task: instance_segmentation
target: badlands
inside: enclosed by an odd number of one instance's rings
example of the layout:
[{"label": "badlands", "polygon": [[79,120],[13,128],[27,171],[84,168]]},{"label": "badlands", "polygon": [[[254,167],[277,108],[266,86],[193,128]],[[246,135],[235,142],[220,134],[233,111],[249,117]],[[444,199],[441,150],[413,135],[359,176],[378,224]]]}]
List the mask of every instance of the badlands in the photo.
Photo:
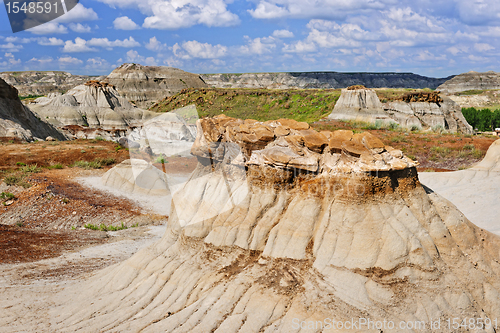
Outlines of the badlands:
[{"label": "badlands", "polygon": [[[144,82],[145,67],[127,64],[115,72],[117,83],[109,77],[83,82],[63,94],[54,93],[23,106],[14,88],[1,82],[0,121],[0,194],[0,268],[0,327],[7,332],[468,332],[496,332],[500,315],[500,240],[495,208],[498,204],[500,159],[499,140],[475,136],[455,103],[434,92],[410,92],[384,104],[373,90],[357,87],[338,92],[335,108],[326,106],[322,114],[335,119],[306,122],[291,119],[253,120],[222,115],[198,118],[196,106],[165,113],[144,109],[158,99],[154,84],[169,86],[169,77],[148,79],[143,92],[134,85]],[[482,162],[466,170],[445,173],[427,172],[409,153],[409,146],[429,142],[445,148],[449,145],[471,148],[469,160],[479,160],[490,147]],[[193,75],[193,87],[170,97],[163,91],[164,104],[181,100],[190,93],[207,108],[213,105],[210,94],[228,104],[233,99],[253,99],[253,91],[244,96],[208,89]],[[360,115],[402,125],[396,129],[343,129],[355,125],[343,117]],[[260,92],[267,104],[280,105],[269,91]],[[296,96],[284,90],[283,97],[292,102]],[[434,166],[443,166],[438,150]],[[444,133],[430,131],[439,125]],[[419,128],[415,133],[409,130],[413,125]]]},{"label": "badlands", "polygon": [[[51,285],[36,284],[16,285],[3,278],[0,325],[14,331],[101,332],[324,332],[332,319],[341,324],[357,322],[360,332],[445,332],[470,330],[465,328],[450,329],[446,321],[451,318],[476,318],[485,328],[472,331],[493,333],[496,320],[500,315],[500,238],[475,225],[450,202],[431,189],[420,184],[415,162],[368,133],[355,133],[346,130],[316,132],[308,124],[286,119],[264,122],[222,116],[197,120],[197,135],[191,150],[198,164],[188,179],[172,195],[172,210],[162,238],[140,250],[128,259],[77,280],[63,280]],[[487,157],[490,174],[498,170],[498,152],[495,145]],[[352,331],[340,325],[335,331]],[[413,329],[400,329],[402,323]]]}]

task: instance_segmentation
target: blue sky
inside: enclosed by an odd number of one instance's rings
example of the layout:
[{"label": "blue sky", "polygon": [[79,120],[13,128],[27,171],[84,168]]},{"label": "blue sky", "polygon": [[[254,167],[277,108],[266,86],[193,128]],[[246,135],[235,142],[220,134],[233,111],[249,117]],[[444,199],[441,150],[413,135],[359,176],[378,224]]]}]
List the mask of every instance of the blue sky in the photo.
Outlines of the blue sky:
[{"label": "blue sky", "polygon": [[0,71],[39,70],[64,70],[76,74],[107,74],[124,62],[170,66],[196,73],[220,73],[306,71],[322,71],[411,72],[434,77],[442,77],[469,71],[499,71],[498,51],[500,39],[500,0],[444,0],[440,1],[420,0],[319,0],[82,0],[73,10],[56,20],[20,33],[13,34],[9,25],[6,10],[0,6]]}]

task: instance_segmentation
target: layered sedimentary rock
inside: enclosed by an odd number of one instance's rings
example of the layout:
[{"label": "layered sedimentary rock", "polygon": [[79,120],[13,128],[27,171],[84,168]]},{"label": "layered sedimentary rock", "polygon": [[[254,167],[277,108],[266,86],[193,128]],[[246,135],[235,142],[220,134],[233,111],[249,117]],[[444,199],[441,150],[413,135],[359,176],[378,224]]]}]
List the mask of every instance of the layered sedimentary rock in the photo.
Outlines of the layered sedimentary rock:
[{"label": "layered sedimentary rock", "polygon": [[103,78],[94,77],[82,75],[74,75],[68,72],[50,71],[46,72],[28,71],[26,72],[6,72],[0,73],[0,78],[4,80],[9,84],[15,87],[19,90],[19,95],[24,96],[32,95],[36,96],[40,95],[45,96],[51,93],[63,93],[90,80],[98,80]]},{"label": "layered sedimentary rock", "polygon": [[392,122],[391,118],[386,114],[385,114],[383,106],[374,90],[366,88],[362,86],[354,86],[342,90],[341,96],[335,106],[333,111],[328,117],[329,119],[346,120],[355,120],[373,122],[378,120],[386,122]]},{"label": "layered sedimentary rock", "polygon": [[445,93],[449,93],[450,94],[470,90],[491,90],[500,89],[500,74],[492,71],[483,73],[471,71],[471,72],[461,74],[456,76],[440,85],[437,89]]},{"label": "layered sedimentary rock", "polygon": [[117,89],[127,100],[132,101],[138,106],[144,108],[148,108],[156,102],[164,98],[175,94],[186,88],[202,88],[207,86],[199,75],[186,72],[176,68],[159,66],[144,66],[137,64],[124,64],[117,68],[106,78],[106,82],[116,86]]},{"label": "layered sedimentary rock", "polygon": [[349,73],[327,72],[293,72],[289,73],[257,73],[235,74],[208,74],[200,75],[203,79],[210,87],[223,88],[258,88],[281,89],[291,89],[295,88],[306,89],[332,89],[344,88],[355,85],[363,85],[370,88],[411,88],[418,89],[429,88],[433,89],[453,77],[443,78],[430,78],[411,73]]},{"label": "layered sedimentary rock", "polygon": [[[16,328],[36,327],[59,331],[224,332],[321,332],[332,318],[340,322],[356,322],[360,331],[402,332],[400,324],[420,322],[420,331],[450,332],[445,320],[452,318],[473,318],[493,320],[500,317],[500,239],[473,225],[449,201],[421,187],[413,162],[398,151],[385,146],[370,134],[354,134],[348,131],[314,132],[307,124],[286,120],[263,123],[222,117],[198,120],[198,135],[192,151],[200,163],[190,180],[174,195],[172,215],[164,238],[121,264],[106,269],[78,286],[61,291],[51,300],[56,306],[47,311],[46,321],[15,317],[16,305],[0,312],[0,323],[7,325],[15,320]],[[394,326],[381,329],[359,325],[361,319],[377,322],[393,322]],[[429,327],[437,319],[442,323],[439,327]]]},{"label": "layered sedimentary rock", "polygon": [[38,118],[31,112],[29,108],[23,105],[19,98],[17,89],[7,84],[4,80],[0,79],[0,137],[4,137],[17,138],[26,141],[31,141],[35,138],[44,139],[50,136],[64,141],[65,137],[62,133],[57,131],[54,127]]},{"label": "layered sedimentary rock", "polygon": [[107,130],[126,130],[132,127],[141,126],[143,122],[157,115],[155,113],[143,110],[136,107],[129,102],[117,92],[114,86],[104,82],[90,81],[85,84],[75,87],[63,95],[59,94],[52,94],[47,97],[37,98],[34,103],[30,104],[30,108],[42,118],[56,126],[61,127],[70,125],[87,126],[91,128],[101,128]]},{"label": "layered sedimentary rock", "polygon": [[449,200],[461,210],[472,222],[485,229],[500,235],[500,220],[498,212],[500,205],[500,140],[496,140],[490,147],[483,161],[469,169],[455,172],[435,173],[423,173],[419,176],[423,184],[427,186]]},{"label": "layered sedimentary rock", "polygon": [[335,119],[358,120],[370,122],[375,122],[379,121],[388,122],[395,122],[404,127],[410,128],[414,126],[421,128],[434,128],[439,127],[445,130],[467,134],[473,134],[473,129],[464,118],[459,105],[449,98],[444,96],[440,96],[438,92],[425,93],[409,93],[397,100],[390,101],[382,104],[374,91],[366,88],[354,87],[355,88],[342,90],[342,94],[333,111],[329,116],[330,119]]}]

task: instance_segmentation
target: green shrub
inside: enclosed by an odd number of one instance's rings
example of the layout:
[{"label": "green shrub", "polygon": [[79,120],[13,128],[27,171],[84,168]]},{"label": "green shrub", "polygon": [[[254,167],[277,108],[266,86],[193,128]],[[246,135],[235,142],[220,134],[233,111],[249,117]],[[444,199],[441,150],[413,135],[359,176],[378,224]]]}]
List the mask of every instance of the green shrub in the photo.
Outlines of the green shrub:
[{"label": "green shrub", "polygon": [[55,164],[47,167],[47,169],[51,170],[54,169],[62,169],[65,167],[62,164],[58,163],[59,164]]},{"label": "green shrub", "polygon": [[2,192],[0,195],[0,199],[8,200],[12,200],[15,199],[15,195],[9,192]]},{"label": "green shrub", "polygon": [[[92,230],[98,230],[107,232],[108,231],[117,231],[124,230],[128,229],[130,227],[125,226],[123,222],[122,221],[121,226],[116,227],[111,225],[107,226],[104,224],[96,225],[90,224],[86,224],[84,227],[84,228]],[[138,223],[133,225],[130,228],[133,228],[138,227]]]},{"label": "green shrub", "polygon": [[463,146],[463,150],[474,150],[475,148],[476,147],[472,144],[467,144]]},{"label": "green shrub", "polygon": [[73,165],[73,167],[77,167],[85,169],[99,169],[103,167],[104,166],[108,166],[113,164],[117,161],[113,158],[98,158],[91,162],[85,161],[76,161]]},{"label": "green shrub", "polygon": [[28,165],[21,168],[21,171],[25,173],[38,173],[42,171],[42,169],[36,164],[32,164],[34,165]]},{"label": "green shrub", "polygon": [[19,166],[26,166],[26,164],[22,162],[17,162],[16,165]]},{"label": "green shrub", "polygon": [[396,130],[400,128],[400,125],[398,123],[392,122],[388,125],[388,129],[391,130]]},{"label": "green shrub", "polygon": [[165,159],[167,158],[162,155],[164,154],[160,154],[156,159],[156,163],[160,163],[165,164],[163,163],[168,163],[167,159]]}]

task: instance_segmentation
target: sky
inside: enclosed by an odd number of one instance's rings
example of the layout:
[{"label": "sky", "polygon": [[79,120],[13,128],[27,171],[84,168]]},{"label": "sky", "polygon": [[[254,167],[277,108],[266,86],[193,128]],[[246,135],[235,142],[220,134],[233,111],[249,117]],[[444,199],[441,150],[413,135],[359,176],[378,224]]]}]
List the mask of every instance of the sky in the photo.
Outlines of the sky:
[{"label": "sky", "polygon": [[500,71],[497,54],[500,47],[500,1],[496,0],[220,0],[81,0],[71,11],[55,20],[22,32],[12,33],[5,8],[0,6],[0,71],[47,70],[63,70],[74,74],[105,75],[124,62],[173,67],[196,73],[302,72],[307,71],[370,72],[410,72],[432,77],[444,77],[470,71]]}]

